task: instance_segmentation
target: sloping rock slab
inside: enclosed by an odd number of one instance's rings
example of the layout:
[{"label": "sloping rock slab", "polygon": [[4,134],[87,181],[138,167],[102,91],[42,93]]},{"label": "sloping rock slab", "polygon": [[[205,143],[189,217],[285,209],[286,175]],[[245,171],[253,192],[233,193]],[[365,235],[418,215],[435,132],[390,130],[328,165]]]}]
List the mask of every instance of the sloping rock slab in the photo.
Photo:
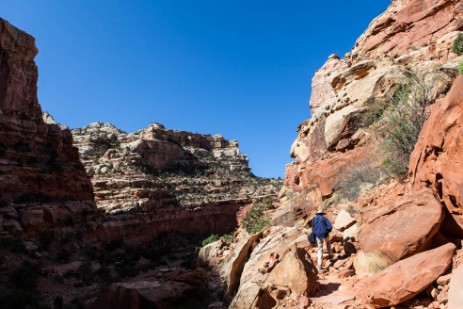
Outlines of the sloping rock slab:
[{"label": "sloping rock slab", "polygon": [[452,258],[456,248],[454,244],[449,243],[438,248],[418,254],[398,262],[373,276],[360,282],[357,286],[357,296],[366,303],[376,308],[381,308],[396,305],[411,299],[430,285],[449,268],[452,262]]},{"label": "sloping rock slab", "polygon": [[421,191],[407,194],[392,205],[387,205],[378,213],[372,216],[363,227],[359,237],[359,246],[366,252],[378,252],[386,256],[393,262],[394,262],[424,250],[438,231],[443,220],[443,210],[441,205],[429,190],[423,189]]},{"label": "sloping rock slab", "polygon": [[[261,308],[270,308],[277,305],[277,301],[272,294],[272,285],[280,283],[278,280],[270,280],[269,278],[274,270],[280,274],[282,271],[281,266],[277,267],[279,263],[296,265],[298,270],[304,271],[295,271],[287,269],[288,275],[286,278],[289,282],[295,282],[300,279],[304,281],[311,280],[313,271],[316,271],[309,256],[307,261],[300,253],[287,258],[286,255],[308,245],[307,235],[297,228],[291,227],[274,226],[264,233],[265,234],[252,252],[249,259],[245,265],[240,280],[240,284],[237,292],[229,308],[253,308],[258,305]],[[309,290],[305,291],[309,294],[314,286],[310,281],[306,286]],[[300,286],[294,284],[295,292],[299,291]],[[286,292],[290,294],[293,292],[289,287]],[[293,263],[295,259],[301,262]],[[276,287],[278,291],[282,287]]]},{"label": "sloping rock slab", "polygon": [[463,162],[461,159],[463,156],[463,77],[459,76],[455,81],[450,91],[444,99],[440,100],[434,105],[430,116],[424,126],[414,151],[411,155],[409,169],[410,178],[415,190],[425,187],[429,187],[437,194],[441,197],[449,211],[453,215],[455,220],[460,225],[460,233],[453,235],[461,238],[463,230],[463,176]]},{"label": "sloping rock slab", "polygon": [[459,309],[463,308],[463,265],[460,265],[457,269],[453,271],[450,281],[450,284],[448,298],[448,309]]}]

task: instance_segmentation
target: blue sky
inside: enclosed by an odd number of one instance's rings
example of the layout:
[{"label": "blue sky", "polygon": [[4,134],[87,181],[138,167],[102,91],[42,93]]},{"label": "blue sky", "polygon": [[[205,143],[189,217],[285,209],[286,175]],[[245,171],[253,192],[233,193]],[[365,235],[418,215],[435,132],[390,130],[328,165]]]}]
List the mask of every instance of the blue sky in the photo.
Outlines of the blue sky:
[{"label": "blue sky", "polygon": [[289,152],[299,124],[310,116],[309,103],[311,77],[332,53],[343,55],[351,49],[359,35],[365,30],[371,20],[386,9],[391,0],[312,1],[304,0],[269,1],[235,0],[81,0],[77,1],[49,0],[0,0],[0,16],[34,36],[40,52],[36,59],[39,69],[39,99],[44,111],[50,112],[56,120],[73,128],[84,126],[95,121],[110,122],[128,133],[143,128],[152,122],[160,122],[168,128],[208,134],[222,134],[225,138],[238,140],[243,153],[248,154],[254,175],[266,177],[283,177],[285,164],[292,161]]}]

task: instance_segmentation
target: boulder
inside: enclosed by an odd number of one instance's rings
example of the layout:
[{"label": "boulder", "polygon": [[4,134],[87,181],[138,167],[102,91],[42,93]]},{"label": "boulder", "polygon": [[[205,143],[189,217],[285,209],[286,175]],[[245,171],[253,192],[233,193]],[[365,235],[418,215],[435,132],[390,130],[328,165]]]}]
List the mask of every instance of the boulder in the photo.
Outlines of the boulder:
[{"label": "boulder", "polygon": [[433,106],[432,111],[421,132],[419,139],[411,156],[409,168],[410,179],[414,189],[418,190],[424,187],[429,187],[442,199],[452,218],[449,218],[457,224],[458,229],[453,228],[452,234],[457,237],[463,237],[463,176],[463,163],[461,159],[463,156],[463,76],[458,76],[449,92],[445,98],[440,100]]},{"label": "boulder", "polygon": [[463,308],[463,265],[461,265],[453,271],[450,281],[450,285],[448,295],[448,309],[459,309]]},{"label": "boulder", "polygon": [[373,276],[358,283],[356,291],[358,298],[373,308],[380,308],[398,305],[406,301],[411,299],[429,286],[446,271],[448,270],[451,265],[456,246],[450,243],[438,248],[420,253],[405,259],[394,264]]},{"label": "boulder", "polygon": [[414,192],[407,194],[391,204],[380,208],[378,212],[372,215],[368,221],[363,226],[359,236],[359,246],[363,251],[379,253],[394,262],[419,252],[425,250],[431,242],[433,237],[438,231],[444,217],[442,207],[429,190],[425,189],[418,192]]},{"label": "boulder", "polygon": [[341,210],[337,216],[335,221],[334,224],[334,228],[340,231],[343,231],[347,229],[357,222],[356,221],[353,217],[352,219],[351,215],[345,210]]},{"label": "boulder", "polygon": [[[305,254],[302,248],[309,245],[306,234],[302,233],[301,229],[290,227],[274,226],[269,229],[252,251],[239,279],[239,287],[229,307],[230,308],[250,308],[257,305],[261,308],[271,308],[282,302],[292,294],[296,295],[300,293],[306,295],[310,294],[315,286],[315,275],[316,271],[309,256]],[[282,262],[283,266],[279,266]]]},{"label": "boulder", "polygon": [[358,240],[359,230],[359,228],[357,224],[355,224],[350,227],[344,230],[343,233],[343,239],[346,240],[346,239],[355,241]]},{"label": "boulder", "polygon": [[306,295],[313,291],[317,282],[317,270],[311,259],[306,257],[307,253],[303,248],[296,248],[289,251],[279,263],[275,267],[271,272],[269,277],[266,283],[267,287],[273,290],[283,287],[298,295]]}]

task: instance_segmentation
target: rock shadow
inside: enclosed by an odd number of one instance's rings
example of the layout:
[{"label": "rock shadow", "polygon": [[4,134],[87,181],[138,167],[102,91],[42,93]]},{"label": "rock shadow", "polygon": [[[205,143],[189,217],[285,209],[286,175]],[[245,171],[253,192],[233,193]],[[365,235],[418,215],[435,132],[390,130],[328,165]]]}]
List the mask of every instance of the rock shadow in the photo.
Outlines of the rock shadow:
[{"label": "rock shadow", "polygon": [[329,295],[334,292],[338,290],[341,284],[340,283],[330,282],[331,283],[323,284],[319,283],[319,290],[317,294],[316,293],[316,297],[320,297]]}]

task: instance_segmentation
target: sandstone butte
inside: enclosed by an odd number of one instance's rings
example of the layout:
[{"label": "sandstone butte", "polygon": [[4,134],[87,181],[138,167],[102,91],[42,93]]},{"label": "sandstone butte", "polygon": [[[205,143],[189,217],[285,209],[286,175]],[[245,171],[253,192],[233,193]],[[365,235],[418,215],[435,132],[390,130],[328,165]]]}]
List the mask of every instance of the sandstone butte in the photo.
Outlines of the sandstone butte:
[{"label": "sandstone butte", "polygon": [[[270,217],[270,225],[254,235],[241,226],[233,234],[201,248],[197,261],[185,248],[195,249],[193,239],[173,232],[204,234],[231,232],[258,198],[272,194],[277,183],[251,177],[245,156],[239,151],[237,143],[223,138],[166,129],[156,122],[142,130],[128,134],[109,124],[96,123],[71,131],[55,123],[49,115],[42,115],[36,94],[37,70],[33,59],[38,51],[32,37],[1,20],[0,149],[0,224],[2,255],[0,262],[0,299],[7,308],[18,307],[30,297],[34,303],[83,305],[93,308],[181,308],[188,305],[203,308],[421,308],[458,308],[463,238],[461,140],[463,80],[455,68],[462,58],[452,53],[453,40],[463,31],[463,1],[394,0],[384,13],[374,19],[349,52],[342,57],[333,54],[313,76],[310,106],[313,116],[301,124],[290,152],[295,161],[287,165],[285,181],[279,192],[278,208],[265,211]],[[379,148],[384,136],[372,129],[366,116],[375,101],[383,99],[396,90],[404,69],[417,67],[424,69],[437,68],[442,77],[433,94],[429,115],[410,159],[408,179],[400,180],[382,178],[378,162],[382,160]],[[330,235],[334,256],[330,259],[325,255],[322,271],[315,269],[316,248],[309,246],[307,224],[318,207],[325,207],[330,221],[338,223]],[[364,179],[354,193],[343,191],[342,180],[359,170],[378,175]],[[30,274],[29,281],[17,281],[24,272]]]}]

